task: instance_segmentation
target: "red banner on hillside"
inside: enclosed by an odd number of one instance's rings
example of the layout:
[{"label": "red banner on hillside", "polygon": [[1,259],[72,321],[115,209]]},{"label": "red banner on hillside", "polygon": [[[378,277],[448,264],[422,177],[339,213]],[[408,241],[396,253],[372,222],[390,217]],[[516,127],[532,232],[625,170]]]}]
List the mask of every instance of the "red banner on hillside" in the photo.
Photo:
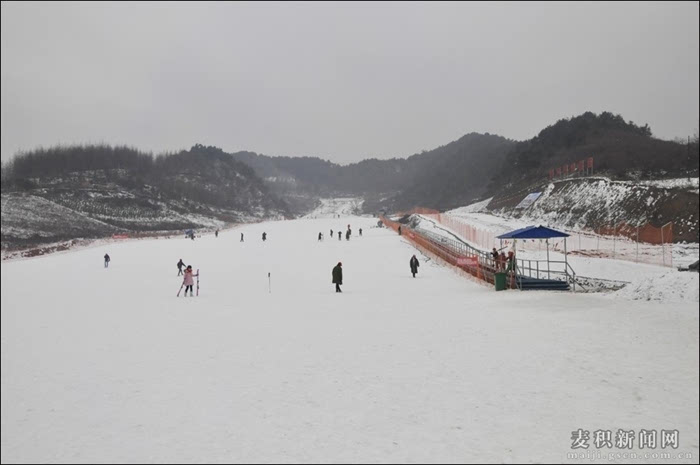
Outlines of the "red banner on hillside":
[{"label": "red banner on hillside", "polygon": [[593,157],[589,157],[586,159],[580,160],[576,162],[567,163],[567,164],[550,169],[548,173],[550,179],[561,176],[563,174],[567,176],[575,174],[584,175],[591,175],[593,168]]}]

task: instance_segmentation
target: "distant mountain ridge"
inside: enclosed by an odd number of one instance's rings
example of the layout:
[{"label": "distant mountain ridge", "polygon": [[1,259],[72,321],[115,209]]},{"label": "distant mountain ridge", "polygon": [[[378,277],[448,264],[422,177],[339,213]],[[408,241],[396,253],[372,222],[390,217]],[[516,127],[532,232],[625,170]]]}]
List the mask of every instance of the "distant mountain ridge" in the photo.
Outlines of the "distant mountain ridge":
[{"label": "distant mountain ridge", "polygon": [[264,179],[278,195],[341,196],[362,196],[366,198],[365,210],[369,212],[380,209],[409,208],[418,202],[427,206],[444,207],[461,205],[485,193],[486,185],[483,179],[490,179],[494,172],[501,164],[514,142],[500,136],[485,134],[470,133],[444,146],[402,159],[397,158],[386,160],[370,159],[344,166],[318,158],[306,157],[301,158],[273,157],[247,152],[238,152],[230,154],[236,159],[249,165]]},{"label": "distant mountain ridge", "polygon": [[[655,179],[698,175],[698,135],[688,144],[652,138],[651,128],[625,121],[619,114],[587,112],[578,116],[559,120],[528,141],[514,141],[498,135],[470,133],[439,148],[402,158],[384,160],[370,159],[344,166],[316,157],[269,156],[246,151],[228,153],[217,147],[196,144],[189,150],[156,156],[125,147],[89,146],[60,147],[21,154],[2,167],[3,204],[27,201],[27,209],[48,208],[39,198],[76,212],[98,222],[80,220],[90,235],[101,236],[109,230],[170,230],[302,215],[320,205],[320,198],[362,197],[364,213],[405,210],[418,206],[447,210],[492,197],[492,208],[509,208],[534,188],[543,189],[549,182],[548,170],[589,157],[594,157],[594,172],[614,180]],[[21,239],[10,231],[31,231],[31,222],[22,218],[22,208],[3,208],[3,245]],[[675,202],[661,217],[676,218],[693,205],[692,200]],[[41,241],[52,236],[45,222],[41,225]]]},{"label": "distant mountain ridge", "polygon": [[366,212],[409,209],[417,205],[444,210],[468,204],[487,197],[502,198],[529,185],[547,181],[549,169],[593,157],[595,173],[619,180],[654,179],[698,175],[698,150],[697,133],[691,145],[654,138],[648,125],[639,126],[609,112],[598,114],[587,112],[575,117],[561,119],[541,131],[537,136],[525,141],[515,141],[496,135],[471,133],[441,147],[405,158],[384,160],[370,159],[344,166],[314,157],[274,157],[248,152],[237,152],[230,155],[251,166],[268,184],[273,191],[284,198],[357,195],[365,198],[364,208]]}]

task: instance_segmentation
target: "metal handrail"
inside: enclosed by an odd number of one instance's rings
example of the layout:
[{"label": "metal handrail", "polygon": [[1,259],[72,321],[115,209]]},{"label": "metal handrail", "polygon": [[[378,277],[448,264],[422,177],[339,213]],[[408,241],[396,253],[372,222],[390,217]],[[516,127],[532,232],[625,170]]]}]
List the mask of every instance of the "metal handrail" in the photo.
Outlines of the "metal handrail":
[{"label": "metal handrail", "polygon": [[[490,253],[476,248],[463,241],[446,237],[421,228],[412,228],[407,225],[403,225],[409,230],[443,250],[445,254],[455,259],[472,256],[478,258],[479,266],[478,271],[482,273],[487,281],[493,278],[493,274],[501,270],[502,264],[498,261],[494,260]],[[515,259],[513,274],[515,286],[522,290],[523,277],[532,277],[534,271],[538,280],[542,272],[546,272],[548,276],[552,274],[563,275],[563,281],[573,284],[574,291],[577,283],[575,271],[567,261],[527,259]],[[563,271],[550,269],[552,264],[564,264]],[[540,262],[548,264],[547,269],[540,267]]]}]

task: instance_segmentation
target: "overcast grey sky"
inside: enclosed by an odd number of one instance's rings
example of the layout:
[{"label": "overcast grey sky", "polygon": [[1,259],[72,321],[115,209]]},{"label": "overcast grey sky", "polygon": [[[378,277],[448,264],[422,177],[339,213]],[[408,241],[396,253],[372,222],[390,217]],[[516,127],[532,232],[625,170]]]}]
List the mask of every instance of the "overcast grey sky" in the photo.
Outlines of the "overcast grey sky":
[{"label": "overcast grey sky", "polygon": [[3,161],[19,150],[58,144],[102,142],[127,145],[156,153],[189,148],[195,143],[218,146],[227,151],[249,150],[270,155],[317,156],[345,164],[367,158],[403,157],[450,142],[469,132],[490,132],[523,141],[559,119],[589,112],[613,111],[638,124],[649,123],[655,136],[666,139],[693,134],[698,128],[699,52],[698,3],[338,3],[10,3],[2,2],[1,140]]}]

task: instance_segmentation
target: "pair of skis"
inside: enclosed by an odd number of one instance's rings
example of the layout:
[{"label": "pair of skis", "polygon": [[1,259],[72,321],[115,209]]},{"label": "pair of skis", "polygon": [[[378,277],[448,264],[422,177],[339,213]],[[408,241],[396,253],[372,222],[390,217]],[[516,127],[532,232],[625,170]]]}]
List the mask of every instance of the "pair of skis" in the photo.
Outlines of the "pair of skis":
[{"label": "pair of skis", "polygon": [[[197,281],[197,290],[196,294],[198,297],[199,293],[199,274],[200,272],[198,268],[197,271],[197,275],[196,273]],[[184,279],[183,282],[177,294],[177,296],[178,298],[184,286]]]}]

